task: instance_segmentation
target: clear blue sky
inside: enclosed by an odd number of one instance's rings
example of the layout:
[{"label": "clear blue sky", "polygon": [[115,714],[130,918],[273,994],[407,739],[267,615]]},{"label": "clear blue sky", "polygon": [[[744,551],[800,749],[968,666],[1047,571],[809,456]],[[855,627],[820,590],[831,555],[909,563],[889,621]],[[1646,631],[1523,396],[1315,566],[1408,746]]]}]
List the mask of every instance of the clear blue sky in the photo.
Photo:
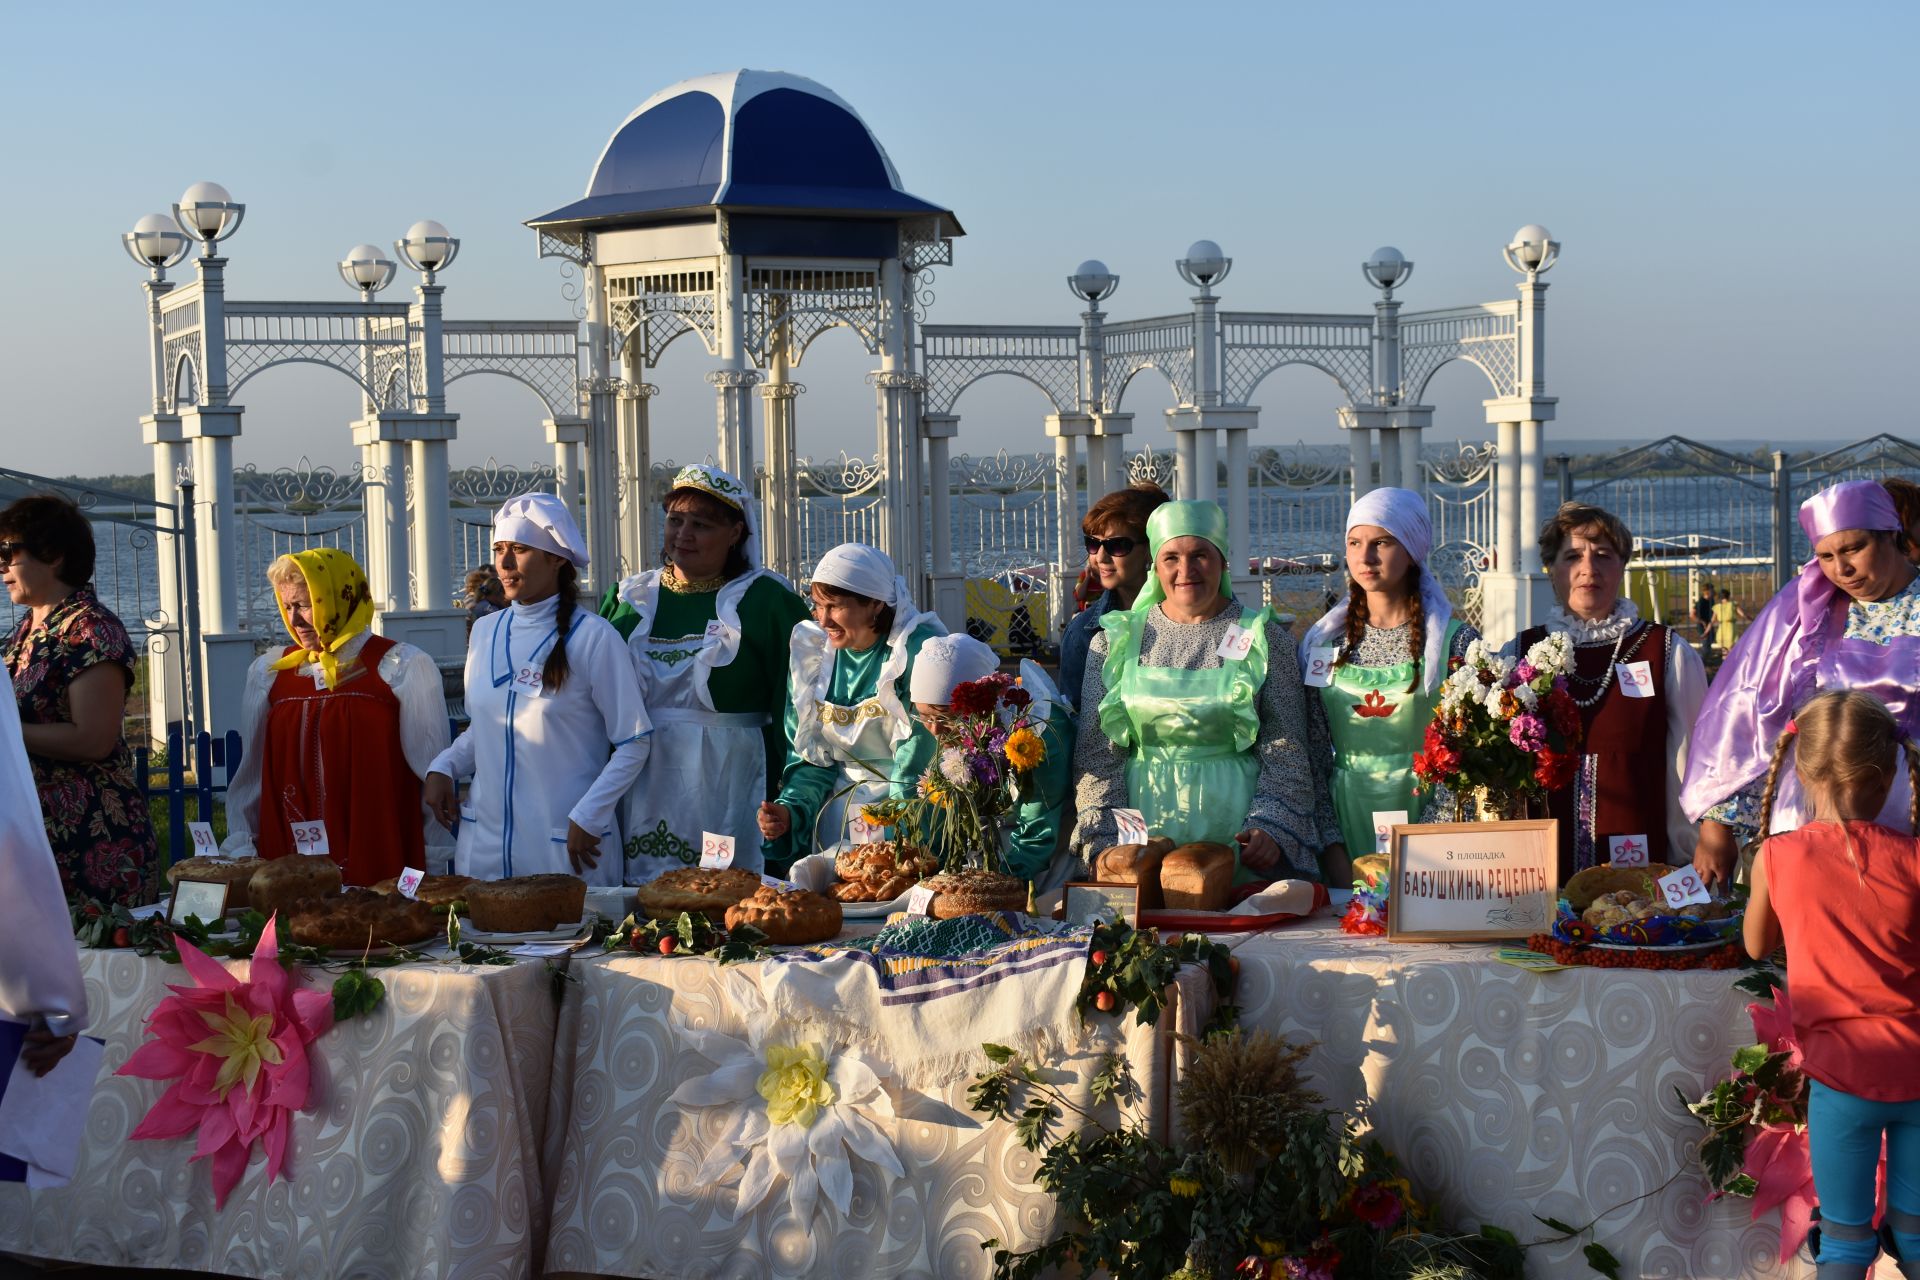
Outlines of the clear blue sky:
[{"label": "clear blue sky", "polygon": [[[333,264],[356,241],[390,242],[418,217],[440,218],[465,242],[445,299],[455,317],[565,317],[556,263],[537,261],[523,219],[577,197],[610,131],[644,98],[685,76],[743,66],[790,70],[829,84],[867,117],[911,191],[953,206],[970,232],[937,280],[933,322],[1074,322],[1064,278],[1081,258],[1101,256],[1121,277],[1115,317],[1162,314],[1188,306],[1171,263],[1193,238],[1215,238],[1236,261],[1224,305],[1249,310],[1358,311],[1372,301],[1356,267],[1376,245],[1393,243],[1417,263],[1408,310],[1511,297],[1514,280],[1497,250],[1521,223],[1544,222],[1566,246],[1549,294],[1549,390],[1561,397],[1560,438],[1852,438],[1880,430],[1915,433],[1908,289],[1920,157],[1913,4],[1064,4],[622,3],[278,6],[8,5],[12,65],[0,88],[9,197],[0,203],[14,299],[0,314],[9,425],[4,465],[53,474],[147,468],[135,421],[147,399],[140,272],[115,241],[198,179],[223,182],[249,210],[228,251],[230,297],[344,298]],[[296,366],[248,384],[241,462],[347,462],[355,396],[344,377]],[[821,340],[798,371],[802,452],[872,451],[871,358],[840,332]],[[536,402],[511,382],[476,377],[453,387],[458,463],[542,458]],[[655,374],[656,457],[698,457],[712,447],[712,400],[695,343],[677,343]],[[963,449],[1040,448],[1041,397],[1005,378],[977,386],[961,401]],[[1263,384],[1261,443],[1334,441],[1332,383],[1295,368]],[[1478,374],[1456,364],[1434,381],[1438,434],[1480,435]],[[1127,394],[1140,442],[1165,445],[1166,390],[1140,379]]]}]

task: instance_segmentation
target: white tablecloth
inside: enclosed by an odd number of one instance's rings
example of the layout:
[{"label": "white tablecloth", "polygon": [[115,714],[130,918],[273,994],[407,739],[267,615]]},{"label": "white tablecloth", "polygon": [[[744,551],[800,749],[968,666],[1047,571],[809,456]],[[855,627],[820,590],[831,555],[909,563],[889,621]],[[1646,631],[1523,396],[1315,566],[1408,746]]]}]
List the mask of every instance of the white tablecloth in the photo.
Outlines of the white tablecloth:
[{"label": "white tablecloth", "polygon": [[[731,1217],[737,1183],[702,1185],[693,1177],[719,1135],[718,1119],[667,1102],[676,1087],[714,1067],[675,1034],[687,1022],[739,1035],[744,1031],[725,969],[699,958],[665,959],[628,953],[576,963],[558,1034],[548,1164],[555,1206],[546,1266],[550,1275],[590,1273],[672,1280],[817,1276],[845,1280],[882,1276],[958,1280],[990,1275],[990,1259],[979,1243],[994,1237],[1010,1248],[1031,1248],[1052,1236],[1056,1220],[1055,1200],[1033,1182],[1039,1157],[1019,1146],[1010,1123],[989,1121],[967,1109],[971,1073],[903,1101],[899,1121],[882,1126],[907,1172],[899,1181],[856,1158],[851,1212],[823,1209],[811,1224],[794,1221],[782,1186],[738,1224]],[[1070,1096],[1090,1108],[1084,1084],[1104,1054],[1119,1045],[1128,1057],[1156,1124],[1168,1115],[1168,1039],[1153,1027],[1138,1027],[1129,1016],[1124,1029],[1110,1022],[1084,1053],[1057,1064],[1079,1076]]]},{"label": "white tablecloth", "polygon": [[[1335,1107],[1368,1106],[1375,1132],[1400,1158],[1418,1195],[1434,1198],[1451,1224],[1495,1223],[1530,1241],[1555,1234],[1534,1221],[1534,1214],[1582,1225],[1599,1212],[1661,1187],[1685,1161],[1690,1170],[1666,1189],[1603,1219],[1594,1236],[1622,1261],[1621,1276],[1705,1280],[1717,1277],[1811,1277],[1810,1264],[1777,1262],[1777,1214],[1753,1224],[1748,1200],[1706,1201],[1707,1185],[1691,1158],[1706,1130],[1681,1108],[1675,1089],[1691,1100],[1729,1072],[1731,1051],[1754,1040],[1746,995],[1732,987],[1740,972],[1662,972],[1578,967],[1539,975],[1494,960],[1488,944],[1398,944],[1347,935],[1325,917],[1271,933],[1227,939],[1242,963],[1239,998],[1244,1024],[1319,1044],[1309,1060],[1313,1082]],[[1577,1242],[1530,1251],[1530,1275],[1546,1278],[1588,1274]]]},{"label": "white tablecloth", "polygon": [[[550,968],[537,959],[508,967],[409,965],[380,971],[387,997],[375,1012],[339,1025],[315,1042],[318,1109],[295,1117],[288,1177],[267,1185],[264,1158],[256,1155],[220,1210],[215,1209],[207,1161],[190,1164],[193,1139],[130,1141],[128,1137],[166,1085],[112,1074],[144,1040],[144,1019],[174,984],[192,985],[184,969],[125,951],[82,952],[93,1033],[107,1045],[76,1178],[67,1188],[29,1192],[18,1184],[0,1185],[0,1252],[122,1266],[185,1269],[255,1277],[517,1278],[531,1276],[544,1238],[546,1203],[539,1171],[556,1017]],[[335,974],[314,972],[308,984],[330,987]]]}]

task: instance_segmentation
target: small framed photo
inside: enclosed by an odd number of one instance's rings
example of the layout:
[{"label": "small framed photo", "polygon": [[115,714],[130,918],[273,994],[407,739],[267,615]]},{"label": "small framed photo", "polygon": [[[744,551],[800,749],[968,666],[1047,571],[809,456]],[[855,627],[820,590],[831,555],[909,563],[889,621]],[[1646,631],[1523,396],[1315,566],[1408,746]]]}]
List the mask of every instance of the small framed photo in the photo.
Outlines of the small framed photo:
[{"label": "small framed photo", "polygon": [[230,885],[226,881],[182,879],[174,885],[167,919],[169,924],[184,926],[189,917],[197,917],[204,925],[217,930],[223,922]]},{"label": "small framed photo", "polygon": [[1072,882],[1064,886],[1061,918],[1071,924],[1086,924],[1119,922],[1138,928],[1138,884]]},{"label": "small framed photo", "polygon": [[1550,928],[1558,895],[1557,820],[1397,825],[1392,826],[1389,873],[1388,936],[1390,941],[1482,941],[1524,937]]}]

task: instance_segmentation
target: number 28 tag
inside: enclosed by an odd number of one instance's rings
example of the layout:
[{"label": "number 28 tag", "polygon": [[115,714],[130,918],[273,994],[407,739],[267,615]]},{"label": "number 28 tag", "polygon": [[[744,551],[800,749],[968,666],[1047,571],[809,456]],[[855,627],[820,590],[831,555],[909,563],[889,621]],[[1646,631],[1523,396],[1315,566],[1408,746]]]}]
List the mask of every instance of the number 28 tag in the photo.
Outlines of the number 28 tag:
[{"label": "number 28 tag", "polygon": [[1658,882],[1658,886],[1669,905],[1676,908],[1695,903],[1706,903],[1711,901],[1709,894],[1696,872],[1691,868],[1683,868],[1663,877]]},{"label": "number 28 tag", "polygon": [[735,838],[729,835],[722,835],[703,831],[701,849],[700,866],[704,869],[725,869],[731,866],[735,853]]},{"label": "number 28 tag", "polygon": [[1321,646],[1309,648],[1307,665],[1303,673],[1304,684],[1311,687],[1329,687],[1332,682],[1333,672],[1339,653],[1338,646]]},{"label": "number 28 tag", "polygon": [[322,819],[309,822],[295,822],[290,824],[296,852],[303,855],[325,856],[330,854],[326,825]]}]

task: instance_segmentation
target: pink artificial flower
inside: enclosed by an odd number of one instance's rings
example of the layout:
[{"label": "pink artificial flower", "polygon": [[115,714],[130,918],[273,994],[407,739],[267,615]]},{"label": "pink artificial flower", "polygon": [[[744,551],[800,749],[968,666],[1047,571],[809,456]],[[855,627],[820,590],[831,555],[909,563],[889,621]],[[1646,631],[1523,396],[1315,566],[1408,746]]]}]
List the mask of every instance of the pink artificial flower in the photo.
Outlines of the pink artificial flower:
[{"label": "pink artificial flower", "polygon": [[1397,1193],[1390,1187],[1378,1182],[1353,1192],[1352,1207],[1358,1217],[1376,1230],[1391,1229],[1403,1219],[1405,1207]]},{"label": "pink artificial flower", "polygon": [[286,1167],[292,1111],[308,1107],[312,1088],[306,1047],[333,1025],[331,993],[300,989],[278,960],[275,919],[268,922],[255,949],[248,980],[242,981],[184,939],[177,940],[181,961],[198,986],[169,986],[175,994],[160,1002],[147,1019],[148,1039],[115,1074],[173,1082],[130,1135],[134,1139],[175,1138],[198,1132],[194,1160],[210,1158],[217,1209],[244,1172],[256,1140],[265,1148],[269,1183]]}]

